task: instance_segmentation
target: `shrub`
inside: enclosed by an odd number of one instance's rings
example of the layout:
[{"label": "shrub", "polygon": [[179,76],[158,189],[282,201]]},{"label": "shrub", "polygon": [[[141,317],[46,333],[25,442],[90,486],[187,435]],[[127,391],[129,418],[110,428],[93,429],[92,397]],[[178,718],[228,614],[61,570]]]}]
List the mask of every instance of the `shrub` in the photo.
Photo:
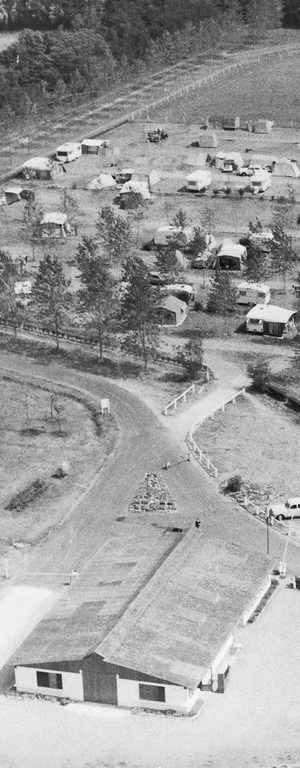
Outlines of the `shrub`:
[{"label": "shrub", "polygon": [[228,479],[227,483],[224,489],[224,493],[235,493],[240,491],[242,487],[242,479],[240,475],[234,475]]},{"label": "shrub", "polygon": [[270,368],[269,363],[265,360],[261,359],[259,360],[250,362],[247,367],[247,372],[252,380],[252,387],[255,391],[259,392],[263,392],[267,390],[268,383],[270,376]]}]

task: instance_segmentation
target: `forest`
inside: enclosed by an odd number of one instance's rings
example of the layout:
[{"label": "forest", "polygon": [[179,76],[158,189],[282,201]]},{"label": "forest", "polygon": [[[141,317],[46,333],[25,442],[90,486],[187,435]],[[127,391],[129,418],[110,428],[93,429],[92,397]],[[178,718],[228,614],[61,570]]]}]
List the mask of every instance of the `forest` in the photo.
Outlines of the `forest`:
[{"label": "forest", "polygon": [[298,0],[52,0],[1,0],[0,5],[0,30],[20,31],[18,42],[10,46],[0,54],[0,121],[4,125],[14,117],[32,114],[39,104],[45,107],[85,94],[89,98],[110,89],[114,83],[134,77],[137,70],[150,72],[160,67],[175,63],[190,56],[220,47],[233,47],[264,36],[267,30],[285,25],[300,26],[300,5]]}]

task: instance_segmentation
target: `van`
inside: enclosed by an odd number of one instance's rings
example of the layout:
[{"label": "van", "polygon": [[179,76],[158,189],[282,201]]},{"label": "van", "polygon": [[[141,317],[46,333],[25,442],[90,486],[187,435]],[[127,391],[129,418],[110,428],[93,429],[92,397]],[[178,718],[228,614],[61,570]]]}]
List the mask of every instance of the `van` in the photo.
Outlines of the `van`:
[{"label": "van", "polygon": [[64,163],[70,162],[75,160],[80,157],[82,153],[82,148],[80,143],[70,142],[60,146],[56,150],[56,159]]},{"label": "van", "polygon": [[237,303],[241,305],[248,306],[254,306],[257,304],[269,304],[271,296],[271,291],[269,286],[264,284],[256,283],[252,283],[244,281],[238,285],[238,289]]}]

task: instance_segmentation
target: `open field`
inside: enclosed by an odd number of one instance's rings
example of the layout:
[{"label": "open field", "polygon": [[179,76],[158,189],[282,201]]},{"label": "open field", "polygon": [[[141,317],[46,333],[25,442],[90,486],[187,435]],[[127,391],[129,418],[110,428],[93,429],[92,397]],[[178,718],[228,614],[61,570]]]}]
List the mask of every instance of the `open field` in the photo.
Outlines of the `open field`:
[{"label": "open field", "polygon": [[176,103],[160,107],[150,113],[151,119],[159,119],[174,122],[190,123],[203,122],[208,115],[238,115],[242,120],[263,118],[267,118],[275,121],[276,126],[285,127],[300,127],[300,100],[295,90],[295,72],[299,68],[300,58],[300,52],[294,51],[290,54],[286,51],[275,58],[271,56],[258,63],[252,63],[250,67],[242,71],[229,72],[224,78],[217,79],[195,91],[192,100],[190,94],[184,97],[176,99]]},{"label": "open field", "polygon": [[251,487],[253,484],[254,496],[263,504],[268,494],[272,500],[279,497],[299,495],[300,473],[290,454],[297,456],[300,449],[299,415],[286,409],[284,405],[275,402],[266,396],[248,395],[244,398],[239,396],[235,404],[227,405],[224,413],[220,411],[211,419],[205,421],[194,434],[195,439],[200,448],[209,456],[218,469],[220,482],[236,474],[241,475],[243,481]]},{"label": "open field", "polygon": [[[102,435],[97,434],[95,423],[84,405],[68,397],[56,396],[56,404],[61,410],[59,415],[53,408],[51,417],[51,392],[34,388],[29,386],[2,380],[0,386],[2,423],[1,428],[0,455],[0,503],[1,507],[0,530],[0,539],[3,543],[21,539],[31,543],[38,540],[50,528],[57,525],[81,495],[105,460],[107,453],[107,445],[105,441],[105,426]],[[22,508],[17,503],[13,509],[6,508],[14,497],[38,479],[45,484],[43,492]],[[51,476],[64,461],[69,465],[69,474],[61,480]]]}]

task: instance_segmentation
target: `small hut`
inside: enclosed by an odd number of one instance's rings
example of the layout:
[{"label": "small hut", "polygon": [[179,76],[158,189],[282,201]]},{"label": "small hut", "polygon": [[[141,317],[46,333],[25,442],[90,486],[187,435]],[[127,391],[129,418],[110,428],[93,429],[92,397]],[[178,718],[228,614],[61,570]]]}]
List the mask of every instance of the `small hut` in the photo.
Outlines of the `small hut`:
[{"label": "small hut", "polygon": [[57,212],[49,212],[44,214],[42,218],[40,223],[41,229],[41,234],[42,238],[65,238],[70,231],[70,227],[65,213]]}]

